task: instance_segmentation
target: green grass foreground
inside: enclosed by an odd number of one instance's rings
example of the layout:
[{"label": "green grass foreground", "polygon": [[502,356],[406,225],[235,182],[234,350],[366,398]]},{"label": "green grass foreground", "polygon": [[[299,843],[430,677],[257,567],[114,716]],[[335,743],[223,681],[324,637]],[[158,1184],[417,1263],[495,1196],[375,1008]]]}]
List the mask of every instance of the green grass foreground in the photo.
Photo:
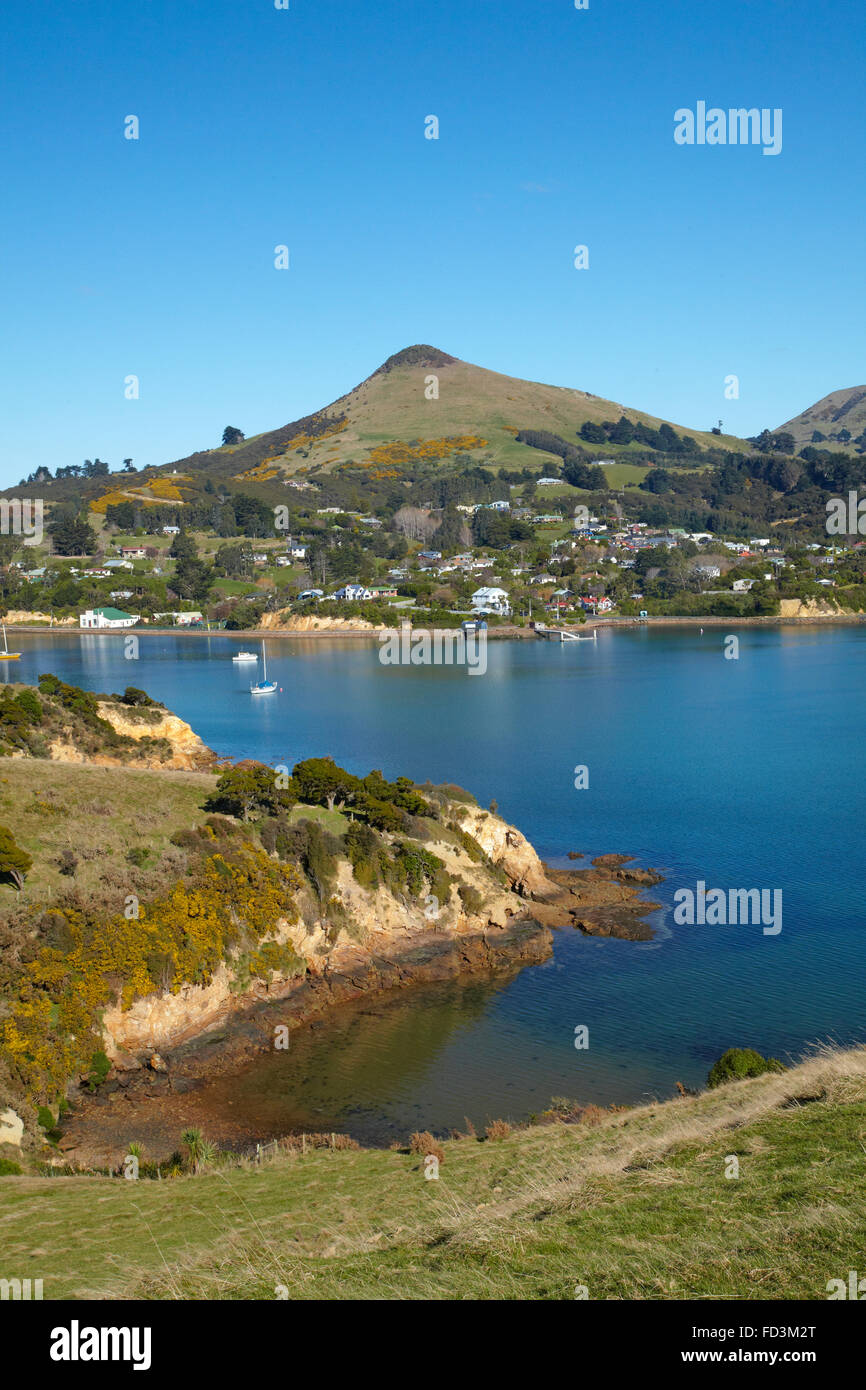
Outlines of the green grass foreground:
[{"label": "green grass foreground", "polygon": [[[4,1277],[43,1278],[45,1298],[274,1299],[282,1285],[291,1299],[508,1299],[572,1300],[583,1285],[590,1299],[827,1299],[827,1281],[863,1267],[866,1232],[863,1175],[866,1158],[866,1049],[821,1053],[788,1071],[730,1084],[702,1094],[604,1116],[598,1125],[541,1125],[482,1142],[469,1138],[446,1141],[438,1180],[425,1180],[423,1159],[403,1151],[315,1150],[169,1181],[14,1177],[0,1179],[0,1244]],[[726,1177],[733,1155],[739,1161],[739,1178]]]}]

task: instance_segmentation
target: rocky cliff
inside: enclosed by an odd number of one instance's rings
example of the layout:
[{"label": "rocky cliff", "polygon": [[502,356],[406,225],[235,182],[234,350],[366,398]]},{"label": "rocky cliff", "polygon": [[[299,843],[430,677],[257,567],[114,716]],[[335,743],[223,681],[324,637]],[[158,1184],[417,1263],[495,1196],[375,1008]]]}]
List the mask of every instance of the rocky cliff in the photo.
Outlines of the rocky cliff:
[{"label": "rocky cliff", "polygon": [[[104,767],[133,765],[147,768],[204,771],[212,769],[217,761],[216,756],[193,731],[191,726],[177,716],[166,711],[153,720],[136,715],[136,710],[112,702],[100,701],[98,708],[100,717],[110,724],[117,733],[142,745],[130,754],[128,750],[122,755],[106,749],[83,749],[75,739],[65,735],[55,738],[48,746],[51,759],[67,763],[85,763]],[[154,747],[154,743],[169,744],[169,749]]]},{"label": "rocky cliff", "polygon": [[[232,965],[221,967],[207,986],[185,984],[177,993],[163,992],[140,998],[127,1010],[115,1005],[105,1011],[103,1025],[108,1056],[174,1048],[263,999],[282,999],[289,995],[310,996],[301,1014],[320,1011],[323,996],[332,995],[331,1003],[366,991],[435,978],[469,968],[493,968],[517,958],[543,960],[552,948],[548,929],[534,919],[527,899],[537,893],[547,897],[558,892],[531,845],[514,827],[478,808],[461,807],[465,827],[501,873],[501,882],[450,838],[432,840],[425,846],[441,859],[453,881],[447,902],[429,896],[412,902],[395,896],[381,885],[373,891],[359,885],[347,860],[340,860],[328,906],[322,911],[308,895],[297,922],[282,921],[272,938],[279,943],[289,942],[305,967],[304,977],[274,975],[267,985],[258,980],[243,981]],[[476,907],[467,911],[455,885],[457,881],[474,890]]]}]

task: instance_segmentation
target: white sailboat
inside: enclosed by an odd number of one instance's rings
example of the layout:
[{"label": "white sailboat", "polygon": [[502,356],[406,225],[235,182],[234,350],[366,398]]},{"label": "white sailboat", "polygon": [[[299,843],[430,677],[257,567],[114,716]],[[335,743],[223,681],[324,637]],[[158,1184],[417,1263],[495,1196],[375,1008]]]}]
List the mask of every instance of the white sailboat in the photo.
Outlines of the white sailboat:
[{"label": "white sailboat", "polygon": [[0,660],[11,660],[20,659],[21,652],[10,652],[8,648],[8,643],[6,633],[5,624],[2,625],[3,643],[3,649],[0,653]]},{"label": "white sailboat", "polygon": [[264,640],[262,646],[263,672],[263,679],[255,684],[251,684],[250,689],[251,695],[261,695],[273,693],[277,690],[277,682],[273,681],[268,681],[267,676],[266,654]]}]

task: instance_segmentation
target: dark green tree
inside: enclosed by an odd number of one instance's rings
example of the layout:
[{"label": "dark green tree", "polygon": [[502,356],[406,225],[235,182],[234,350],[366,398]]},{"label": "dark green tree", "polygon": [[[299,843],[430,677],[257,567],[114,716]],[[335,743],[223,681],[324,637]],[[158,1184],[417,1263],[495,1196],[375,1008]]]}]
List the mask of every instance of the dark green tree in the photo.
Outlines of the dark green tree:
[{"label": "dark green tree", "polygon": [[331,757],[305,759],[294,767],[292,774],[300,799],[311,804],[323,804],[332,810],[338,799],[342,804],[361,789],[361,783],[359,779],[338,766]]},{"label": "dark green tree", "polygon": [[206,804],[206,809],[234,816],[246,821],[255,816],[273,815],[290,810],[297,800],[297,788],[293,779],[264,764],[248,760],[237,764],[221,774],[214,791]]},{"label": "dark green tree", "polygon": [[55,553],[63,556],[92,555],[97,549],[96,537],[85,517],[66,512],[59,514],[48,523],[47,530],[52,540]]}]

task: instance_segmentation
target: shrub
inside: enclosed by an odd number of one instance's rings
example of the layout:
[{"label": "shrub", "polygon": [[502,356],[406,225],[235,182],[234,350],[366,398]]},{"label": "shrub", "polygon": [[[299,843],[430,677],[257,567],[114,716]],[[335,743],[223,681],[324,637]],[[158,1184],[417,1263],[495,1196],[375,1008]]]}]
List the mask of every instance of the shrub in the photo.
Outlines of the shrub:
[{"label": "shrub", "polygon": [[37,724],[42,722],[43,716],[42,706],[34,691],[26,687],[16,694],[14,704],[29,717],[32,723]]},{"label": "shrub", "polygon": [[188,1128],[181,1134],[181,1141],[186,1147],[186,1160],[188,1168],[194,1174],[200,1173],[205,1166],[214,1162],[218,1152],[216,1145],[205,1138],[200,1130],[196,1128]]},{"label": "shrub", "polygon": [[283,818],[275,818],[264,823],[259,834],[263,847],[270,854],[276,853],[280,859],[292,862],[300,867],[312,885],[321,903],[326,902],[331,893],[339,859],[343,853],[343,841],[323,828],[317,821],[304,819],[291,823]]},{"label": "shrub", "polygon": [[122,695],[113,697],[127,706],[149,708],[163,708],[160,702],[154,700],[143,691],[135,687],[127,686]]},{"label": "shrub", "polygon": [[409,1152],[424,1157],[430,1155],[435,1156],[440,1164],[445,1162],[445,1153],[442,1147],[430,1132],[426,1131],[420,1132],[416,1131],[411,1136],[409,1142]]},{"label": "shrub", "polygon": [[759,1076],[766,1073],[778,1073],[786,1070],[783,1064],[775,1058],[765,1058],[753,1049],[732,1048],[725,1052],[713,1065],[708,1075],[707,1084],[709,1088],[714,1088],[729,1081],[738,1080]]},{"label": "shrub", "polygon": [[22,1175],[22,1167],[17,1163],[8,1159],[0,1158],[0,1176]]},{"label": "shrub", "polygon": [[379,886],[382,876],[381,861],[380,857],[385,848],[379,837],[369,825],[354,821],[347,829],[344,841],[355,879],[362,887],[372,890]]},{"label": "shrub", "polygon": [[104,1050],[96,1050],[91,1058],[88,1082],[89,1089],[92,1093],[105,1081],[111,1068],[111,1063]]},{"label": "shrub", "polygon": [[[472,806],[478,806],[477,800],[473,794],[465,789],[456,784],[443,783],[437,788],[430,788],[437,791],[445,796],[448,800],[461,803]],[[429,784],[425,784],[424,789],[426,790]]]},{"label": "shrub", "polygon": [[7,827],[0,825],[0,882],[10,880],[18,892],[22,891],[24,880],[32,865],[32,859],[29,854],[18,846],[11,831]]},{"label": "shrub", "polygon": [[407,824],[407,818],[405,812],[398,807],[389,802],[365,795],[358,800],[358,809],[366,815],[369,824],[384,831],[395,832],[405,831]]},{"label": "shrub", "polygon": [[461,882],[458,886],[458,893],[465,912],[472,914],[480,912],[483,906],[484,899],[480,891],[473,886]]},{"label": "shrub", "polygon": [[420,896],[429,886],[430,890],[443,904],[447,902],[451,892],[451,879],[444,862],[432,853],[415,844],[404,842],[396,846],[394,861],[395,876],[398,884],[414,897]]},{"label": "shrub", "polygon": [[507,1122],[498,1118],[485,1128],[485,1133],[488,1140],[498,1140],[507,1137],[512,1131],[512,1126]]},{"label": "shrub", "polygon": [[79,861],[77,857],[69,848],[63,850],[57,860],[57,866],[61,875],[71,877],[75,874]]}]

